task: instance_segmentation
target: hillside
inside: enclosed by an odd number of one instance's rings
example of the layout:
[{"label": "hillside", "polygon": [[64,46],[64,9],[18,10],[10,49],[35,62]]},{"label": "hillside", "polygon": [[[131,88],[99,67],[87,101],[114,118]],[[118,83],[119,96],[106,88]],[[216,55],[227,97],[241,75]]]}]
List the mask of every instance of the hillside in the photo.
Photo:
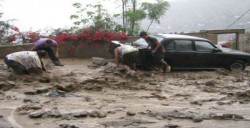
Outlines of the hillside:
[{"label": "hillside", "polygon": [[[152,32],[188,32],[197,31],[205,29],[225,29],[231,24],[235,21],[248,10],[250,9],[250,1],[248,0],[191,0],[175,0],[169,2],[171,7],[169,9],[166,13],[161,19],[161,24],[154,23],[151,27],[149,31]],[[238,28],[244,28],[248,31],[250,31],[250,12],[245,15],[233,25],[229,29]],[[145,30],[149,24],[149,21],[143,21],[142,24],[144,26]]]}]

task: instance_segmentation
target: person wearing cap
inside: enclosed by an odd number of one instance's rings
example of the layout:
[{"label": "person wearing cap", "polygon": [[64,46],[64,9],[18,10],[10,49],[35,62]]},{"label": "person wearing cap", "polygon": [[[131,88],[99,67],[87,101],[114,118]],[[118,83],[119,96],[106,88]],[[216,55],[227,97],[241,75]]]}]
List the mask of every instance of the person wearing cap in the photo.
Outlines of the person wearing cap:
[{"label": "person wearing cap", "polygon": [[142,31],[139,36],[145,40],[148,44],[147,48],[151,47],[154,62],[154,66],[156,67],[160,66],[162,67],[162,71],[165,72],[166,72],[166,69],[169,73],[171,71],[171,67],[164,59],[164,54],[166,51],[165,49],[156,38],[148,36],[147,32]]},{"label": "person wearing cap", "polygon": [[[33,47],[30,49],[33,51],[41,50],[45,50],[48,54],[48,56],[53,63],[57,66],[63,66],[63,64],[59,61],[58,56],[59,58],[59,50],[58,43],[54,40],[47,38],[41,38],[35,42]],[[54,51],[53,49],[54,46]]]},{"label": "person wearing cap", "polygon": [[119,61],[119,57],[123,58],[122,59],[122,63],[120,64],[123,64],[125,68],[126,72],[127,71],[131,70],[129,69],[136,70],[136,62],[138,53],[138,49],[133,47],[134,46],[122,44],[117,44],[114,52],[115,54],[115,63],[116,67],[118,67],[120,63]]},{"label": "person wearing cap", "polygon": [[16,52],[9,54],[5,56],[4,61],[5,63],[8,67],[9,68],[13,69],[14,72],[20,75],[26,74],[30,74],[32,72],[36,73],[39,72],[46,71],[46,69],[44,66],[44,64],[42,58],[46,57],[47,56],[47,52],[43,50],[40,50],[36,51],[24,51]]}]

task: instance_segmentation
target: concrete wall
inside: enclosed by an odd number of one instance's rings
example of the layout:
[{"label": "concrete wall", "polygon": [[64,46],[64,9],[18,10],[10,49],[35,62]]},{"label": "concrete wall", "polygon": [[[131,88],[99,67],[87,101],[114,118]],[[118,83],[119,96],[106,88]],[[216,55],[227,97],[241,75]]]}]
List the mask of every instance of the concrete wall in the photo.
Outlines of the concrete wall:
[{"label": "concrete wall", "polygon": [[[59,55],[60,53],[60,58],[84,58],[99,57],[108,58],[112,58],[112,56],[108,51],[109,44],[104,44],[106,45],[99,45],[99,47],[97,48],[93,46],[89,45],[84,45],[83,48],[77,47],[73,47],[73,50],[70,51],[69,49],[70,49],[68,45],[62,46],[60,46]],[[19,45],[0,45],[0,59],[4,58],[6,55],[14,52],[21,51],[29,50],[33,45],[33,43],[29,44]],[[129,38],[128,42],[133,42],[133,41],[138,39],[140,37],[132,37],[130,38]],[[72,47],[71,45],[70,47]]]},{"label": "concrete wall", "polygon": [[110,53],[109,55],[108,49],[109,45],[107,44],[105,45],[99,45],[98,48],[93,46],[88,45],[84,45],[84,47],[83,48],[77,47],[73,48],[73,53],[69,52],[69,47],[67,46],[60,46],[60,56],[63,58],[90,58],[96,56],[94,57],[98,57],[111,58],[112,57]]},{"label": "concrete wall", "polygon": [[34,45],[32,44],[27,44],[23,45],[19,45],[13,46],[4,45],[0,46],[0,58],[4,58],[7,54],[12,53],[17,51],[21,51],[28,50]]},{"label": "concrete wall", "polygon": [[[108,44],[104,44],[106,45],[100,46],[97,48],[93,46],[90,46],[86,45],[82,48],[78,47],[72,49],[73,53],[72,54],[69,50],[69,46],[60,46],[60,58],[86,58],[97,57],[112,58],[108,51]],[[25,45],[7,46],[0,46],[0,58],[4,58],[7,54],[12,53],[17,51],[21,51],[28,50],[34,45],[32,44],[23,44]],[[250,38],[249,35],[243,34],[241,34],[240,37],[240,50],[250,52],[250,41],[249,43]],[[214,43],[216,44],[218,42],[217,35],[215,34],[196,33],[195,33],[184,33],[187,35],[195,36],[205,38],[210,40]],[[128,42],[132,42],[140,37],[131,37],[128,41]]]},{"label": "concrete wall", "polygon": [[[86,58],[97,57],[112,58],[108,51],[108,44],[105,45],[101,46],[100,46],[97,48],[93,46],[90,46],[86,45],[82,48],[78,47],[72,49],[73,53],[70,52],[68,46],[60,46],[59,55],[60,53],[60,58]],[[25,44],[25,45],[7,46],[0,46],[0,58],[4,58],[7,54],[19,51],[23,51],[28,50],[34,45],[32,44]]]},{"label": "concrete wall", "polygon": [[239,41],[240,42],[239,45],[239,49],[243,51],[250,52],[250,34],[248,33],[244,34],[240,34]]},{"label": "concrete wall", "polygon": [[212,34],[202,33],[185,33],[185,35],[187,35],[199,37],[207,39],[211,41],[212,43],[217,44],[218,40],[218,38],[216,34]]}]

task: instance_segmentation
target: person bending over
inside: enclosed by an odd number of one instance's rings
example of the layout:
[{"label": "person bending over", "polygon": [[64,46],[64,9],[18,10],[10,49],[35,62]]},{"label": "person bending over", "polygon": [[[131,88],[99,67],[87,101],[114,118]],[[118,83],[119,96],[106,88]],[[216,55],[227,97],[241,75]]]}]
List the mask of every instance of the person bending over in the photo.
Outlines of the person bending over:
[{"label": "person bending over", "polygon": [[12,68],[14,72],[20,75],[26,74],[30,74],[31,72],[36,73],[41,73],[42,71],[46,71],[46,69],[44,66],[44,64],[42,58],[46,57],[47,56],[47,52],[43,50],[40,50],[36,51],[25,51],[15,52],[7,55],[4,59],[5,64],[9,67],[7,68]]},{"label": "person bending over", "polygon": [[114,53],[115,51],[115,63],[116,67],[118,67],[120,62],[119,61],[119,57],[123,58],[122,59],[122,63],[124,66],[126,71],[131,70],[129,69],[136,70],[136,62],[138,53],[138,49],[133,47],[134,46],[127,45],[121,44],[123,45],[118,44],[117,47],[116,46]]},{"label": "person bending over", "polygon": [[[58,43],[54,40],[47,38],[41,38],[35,42],[33,47],[30,49],[33,51],[42,50],[46,50],[44,51],[48,52],[48,55],[51,61],[57,66],[63,66],[63,64],[59,61],[58,56],[59,58],[59,50]],[[54,46],[54,51],[53,49]]]}]

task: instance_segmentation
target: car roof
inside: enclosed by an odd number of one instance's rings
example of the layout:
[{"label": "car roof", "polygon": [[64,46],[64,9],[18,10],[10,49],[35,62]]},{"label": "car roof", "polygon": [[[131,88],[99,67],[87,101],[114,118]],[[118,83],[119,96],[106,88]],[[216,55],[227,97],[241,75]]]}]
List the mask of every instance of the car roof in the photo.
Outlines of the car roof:
[{"label": "car roof", "polygon": [[154,36],[158,36],[168,39],[190,39],[197,40],[201,40],[210,41],[207,39],[198,37],[186,35],[172,34],[167,34],[161,33]]}]

